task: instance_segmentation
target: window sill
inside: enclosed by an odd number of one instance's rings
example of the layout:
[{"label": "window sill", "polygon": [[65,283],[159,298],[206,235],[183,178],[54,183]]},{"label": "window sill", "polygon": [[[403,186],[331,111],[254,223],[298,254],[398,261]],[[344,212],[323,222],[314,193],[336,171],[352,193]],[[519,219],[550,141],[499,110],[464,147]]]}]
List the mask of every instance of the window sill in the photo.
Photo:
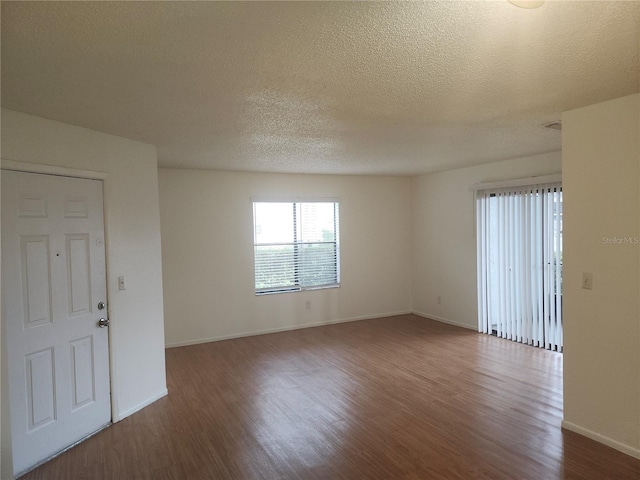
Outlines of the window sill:
[{"label": "window sill", "polygon": [[294,293],[311,291],[329,289],[336,288],[340,288],[341,284],[332,284],[330,285],[326,285],[314,287],[304,287],[306,288],[298,287],[284,288],[266,291],[255,292],[255,296],[259,296],[279,294],[288,293]]}]

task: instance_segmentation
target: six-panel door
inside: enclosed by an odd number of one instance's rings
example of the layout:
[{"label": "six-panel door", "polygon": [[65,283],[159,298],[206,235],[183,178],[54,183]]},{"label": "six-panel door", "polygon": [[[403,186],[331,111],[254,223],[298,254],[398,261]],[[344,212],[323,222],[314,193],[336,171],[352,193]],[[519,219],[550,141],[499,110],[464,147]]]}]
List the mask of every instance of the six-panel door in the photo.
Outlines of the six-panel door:
[{"label": "six-panel door", "polygon": [[106,301],[106,286],[102,181],[7,171],[2,171],[2,275],[3,301],[9,380],[9,391],[14,472],[19,473],[44,460],[109,423],[111,418],[109,376],[108,328],[99,328],[99,318],[107,318],[107,309],[99,310],[98,303]]}]

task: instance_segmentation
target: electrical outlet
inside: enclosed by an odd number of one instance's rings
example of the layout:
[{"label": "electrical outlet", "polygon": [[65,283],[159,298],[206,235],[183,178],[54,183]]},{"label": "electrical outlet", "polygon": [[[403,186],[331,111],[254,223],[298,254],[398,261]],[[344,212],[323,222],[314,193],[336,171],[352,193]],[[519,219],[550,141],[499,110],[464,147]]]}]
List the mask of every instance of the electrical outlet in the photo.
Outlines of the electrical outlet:
[{"label": "electrical outlet", "polygon": [[441,296],[437,296],[437,304],[440,305],[442,304],[442,300]]},{"label": "electrical outlet", "polygon": [[306,300],[305,305],[305,309],[311,309],[311,302],[310,300]]},{"label": "electrical outlet", "polygon": [[591,290],[592,288],[592,273],[588,272],[583,272],[582,279],[582,289],[586,289]]}]

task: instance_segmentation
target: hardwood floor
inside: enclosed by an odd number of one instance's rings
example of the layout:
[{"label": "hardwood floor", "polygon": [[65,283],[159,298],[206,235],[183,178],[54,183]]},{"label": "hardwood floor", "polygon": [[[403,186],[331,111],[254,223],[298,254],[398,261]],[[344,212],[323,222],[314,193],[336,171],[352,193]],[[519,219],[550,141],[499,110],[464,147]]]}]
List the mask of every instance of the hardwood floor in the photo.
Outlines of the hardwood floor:
[{"label": "hardwood floor", "polygon": [[25,479],[403,479],[640,479],[640,461],[560,428],[562,413],[562,355],[545,351],[408,315],[251,337],[167,350],[169,396],[100,433],[21,478]]}]

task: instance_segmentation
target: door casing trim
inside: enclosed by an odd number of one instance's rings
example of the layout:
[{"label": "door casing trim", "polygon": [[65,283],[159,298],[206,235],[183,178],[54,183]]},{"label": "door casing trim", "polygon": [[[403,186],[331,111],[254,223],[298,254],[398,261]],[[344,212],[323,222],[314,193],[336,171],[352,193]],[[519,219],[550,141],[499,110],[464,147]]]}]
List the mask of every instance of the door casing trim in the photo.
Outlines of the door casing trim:
[{"label": "door casing trim", "polygon": [[11,160],[2,158],[0,161],[0,169],[17,171],[29,173],[46,174],[50,175],[99,180],[103,180],[107,178],[108,174],[104,172],[100,172],[50,165],[41,164]]}]

